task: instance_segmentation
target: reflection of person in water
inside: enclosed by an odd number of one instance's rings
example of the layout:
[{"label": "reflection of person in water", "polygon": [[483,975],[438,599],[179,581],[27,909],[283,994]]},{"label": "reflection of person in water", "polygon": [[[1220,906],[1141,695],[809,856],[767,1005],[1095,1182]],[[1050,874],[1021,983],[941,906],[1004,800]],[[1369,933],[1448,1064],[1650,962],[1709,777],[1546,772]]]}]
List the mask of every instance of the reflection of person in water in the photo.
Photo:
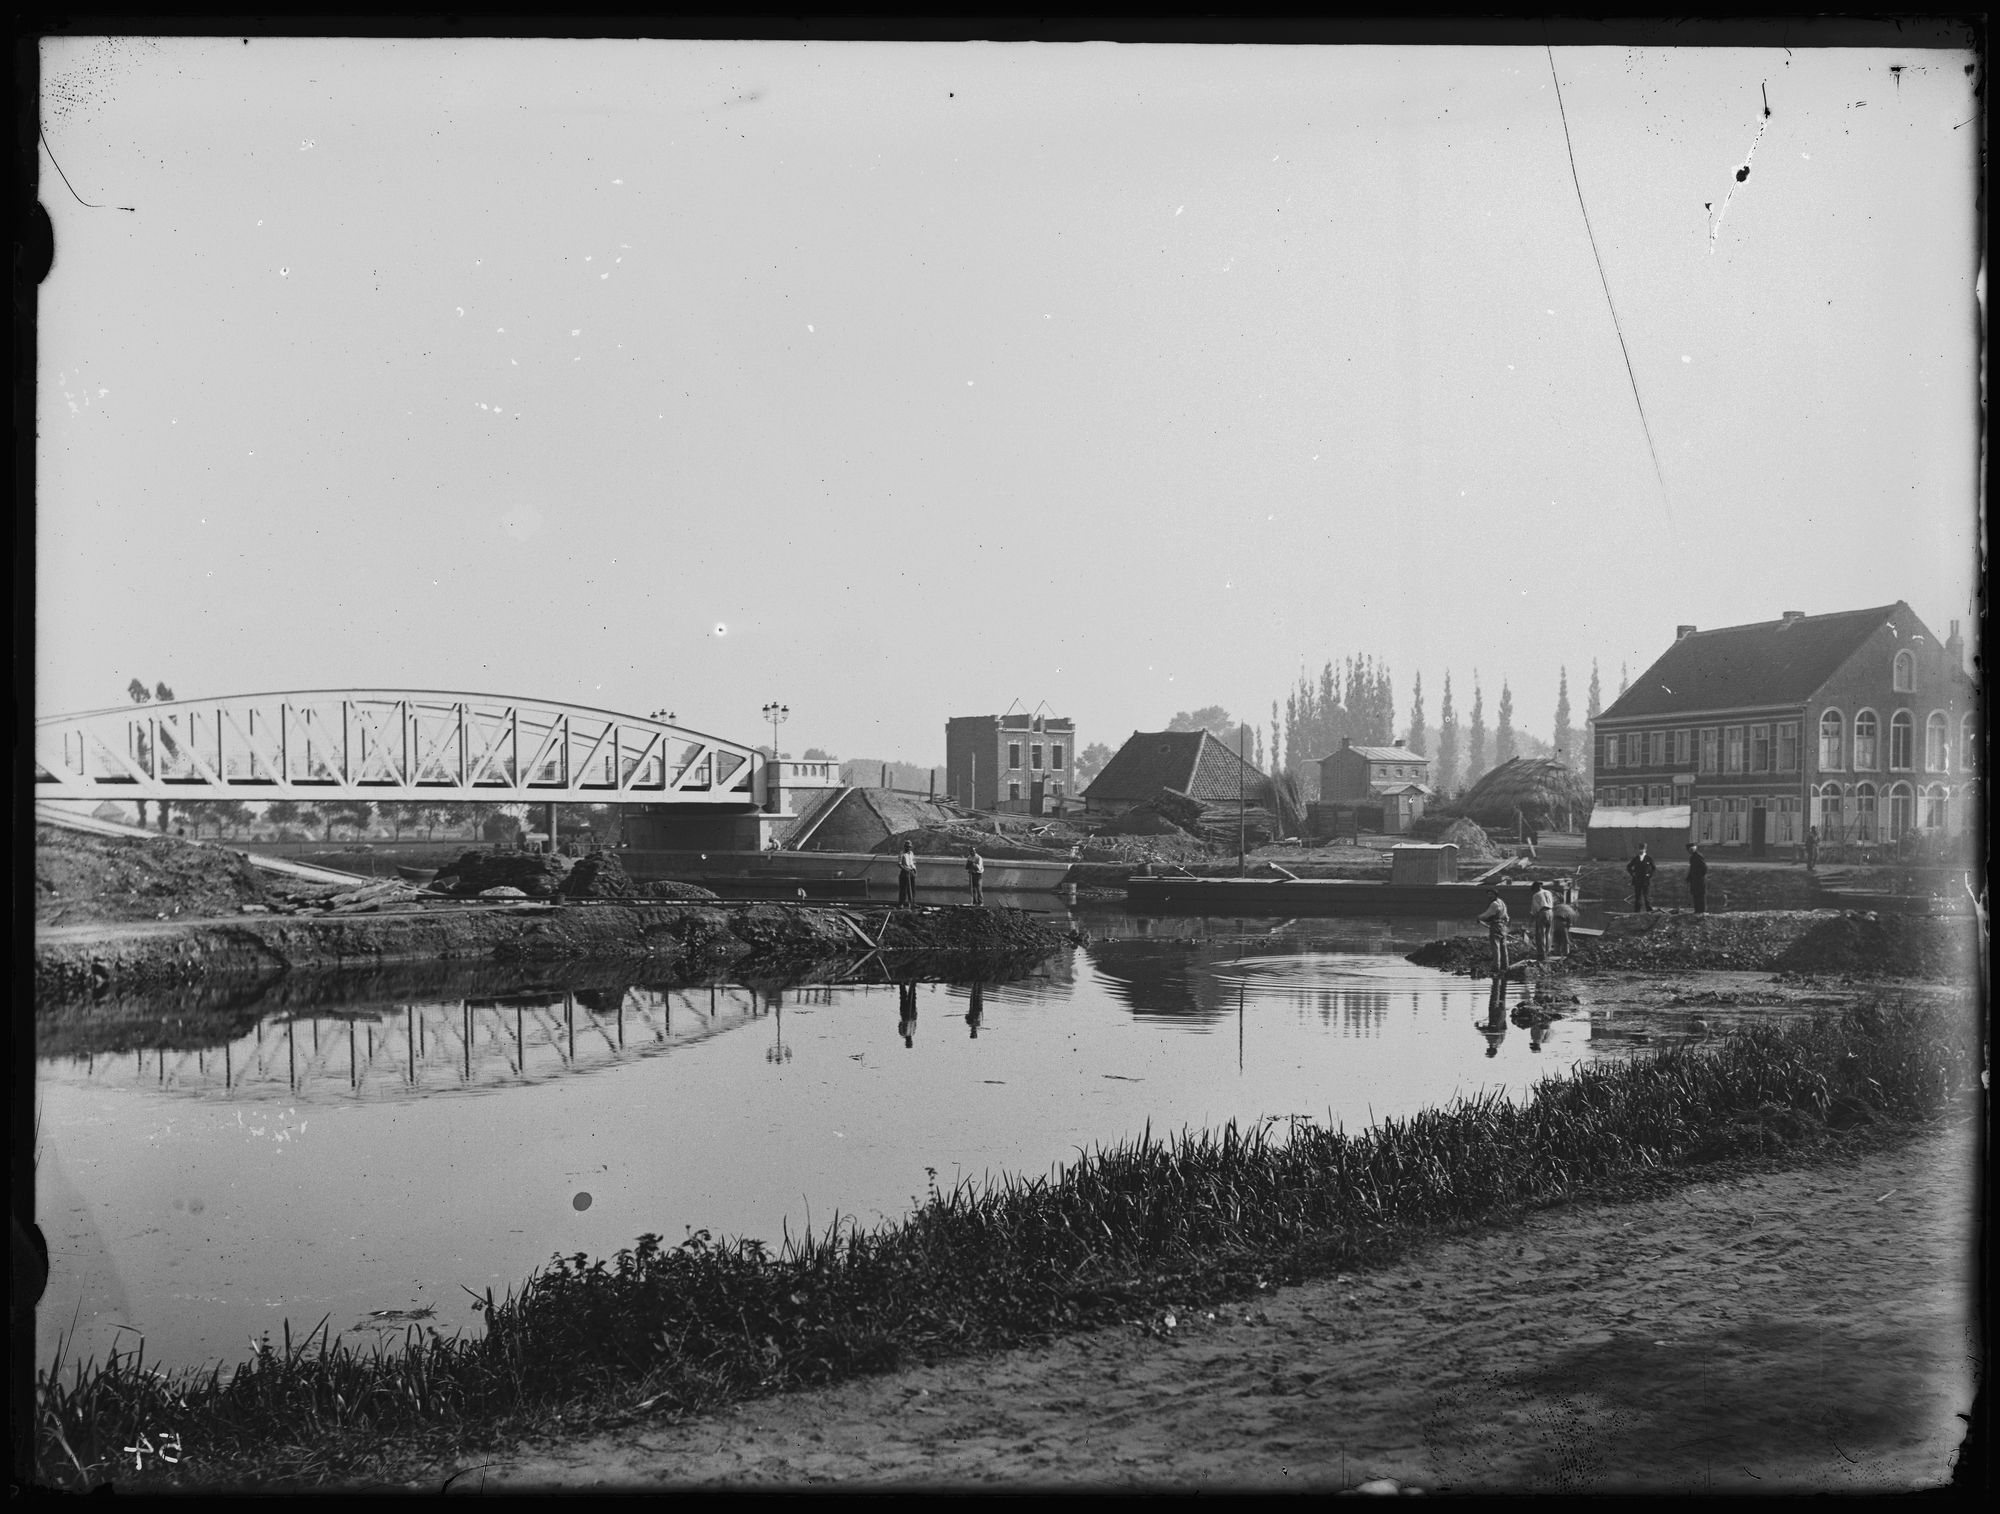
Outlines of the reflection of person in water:
[{"label": "reflection of person in water", "polygon": [[1506,980],[1504,975],[1493,978],[1489,996],[1488,1014],[1485,1021],[1478,1024],[1477,1028],[1487,1041],[1486,1057],[1495,1057],[1505,1036],[1507,1028],[1506,993]]},{"label": "reflection of person in water", "polygon": [[899,1021],[898,1032],[902,1037],[907,1048],[913,1049],[913,1040],[917,1017],[917,998],[915,981],[899,984]]},{"label": "reflection of person in water", "polygon": [[983,1016],[983,984],[976,981],[970,985],[968,1010],[965,1019],[970,1031],[970,1038],[977,1039]]}]

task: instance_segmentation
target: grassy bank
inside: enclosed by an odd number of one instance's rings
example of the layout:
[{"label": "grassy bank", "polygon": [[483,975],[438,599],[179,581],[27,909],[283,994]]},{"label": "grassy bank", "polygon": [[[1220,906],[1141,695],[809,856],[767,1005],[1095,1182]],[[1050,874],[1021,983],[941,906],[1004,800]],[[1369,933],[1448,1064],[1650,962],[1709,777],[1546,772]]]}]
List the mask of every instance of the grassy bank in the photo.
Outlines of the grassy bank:
[{"label": "grassy bank", "polygon": [[[1681,1047],[1622,1064],[1590,1064],[1542,1085],[1525,1104],[1475,1100],[1350,1134],[1302,1121],[1136,1141],[1092,1154],[1054,1174],[932,1192],[908,1220],[871,1231],[842,1226],[777,1249],[697,1235],[673,1249],[648,1236],[612,1260],[559,1259],[506,1300],[487,1299],[488,1332],[468,1341],[412,1330],[406,1350],[372,1355],[287,1339],[226,1375],[160,1374],[127,1357],[43,1373],[35,1413],[41,1477],[63,1485],[262,1485],[355,1479],[521,1434],[703,1410],[738,1399],[885,1369],[904,1361],[1027,1342],[1072,1329],[1255,1291],[1260,1285],[1379,1262],[1428,1233],[1584,1192],[1636,1191],[1718,1160],[1792,1153],[1945,1113],[1979,1086],[1978,1027],[1938,1007],[1892,1004],[1821,1021],[1754,1029],[1702,1052]],[[134,1476],[130,1448],[143,1433],[156,1445],[173,1435],[180,1460]]]}]

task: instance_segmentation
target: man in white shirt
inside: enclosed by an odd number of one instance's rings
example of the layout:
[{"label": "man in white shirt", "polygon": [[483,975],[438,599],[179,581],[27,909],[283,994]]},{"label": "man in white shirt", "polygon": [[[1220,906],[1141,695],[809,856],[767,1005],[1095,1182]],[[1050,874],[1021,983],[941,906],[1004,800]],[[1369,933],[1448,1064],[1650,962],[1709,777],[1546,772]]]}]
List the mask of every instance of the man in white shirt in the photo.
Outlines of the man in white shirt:
[{"label": "man in white shirt", "polygon": [[898,860],[899,872],[899,907],[914,907],[917,903],[916,890],[917,862],[912,843],[905,840]]},{"label": "man in white shirt", "polygon": [[1544,880],[1537,879],[1531,897],[1531,923],[1534,946],[1538,960],[1547,960],[1555,905],[1555,897]]}]

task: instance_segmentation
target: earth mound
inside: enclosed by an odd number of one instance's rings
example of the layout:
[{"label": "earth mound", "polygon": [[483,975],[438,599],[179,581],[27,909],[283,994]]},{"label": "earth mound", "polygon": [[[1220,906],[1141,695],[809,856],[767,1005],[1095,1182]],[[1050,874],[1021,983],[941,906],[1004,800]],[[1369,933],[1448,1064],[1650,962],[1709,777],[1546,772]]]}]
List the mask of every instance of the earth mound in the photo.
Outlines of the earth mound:
[{"label": "earth mound", "polygon": [[457,860],[439,869],[435,887],[445,888],[458,897],[476,897],[495,887],[517,887],[525,897],[547,899],[562,891],[573,866],[573,860],[560,855],[505,851],[474,850],[463,853]]},{"label": "earth mound", "polygon": [[672,880],[650,880],[643,885],[643,893],[646,898],[683,902],[715,902],[721,897],[710,890],[695,884]]},{"label": "earth mound", "polygon": [[631,899],[639,896],[639,889],[625,871],[615,852],[597,852],[578,860],[561,886],[565,897],[581,899]]},{"label": "earth mound", "polygon": [[238,914],[244,905],[268,903],[263,877],[241,853],[167,837],[130,839],[87,834],[38,823],[35,835],[35,920],[42,925],[124,922],[177,916],[195,917]]}]

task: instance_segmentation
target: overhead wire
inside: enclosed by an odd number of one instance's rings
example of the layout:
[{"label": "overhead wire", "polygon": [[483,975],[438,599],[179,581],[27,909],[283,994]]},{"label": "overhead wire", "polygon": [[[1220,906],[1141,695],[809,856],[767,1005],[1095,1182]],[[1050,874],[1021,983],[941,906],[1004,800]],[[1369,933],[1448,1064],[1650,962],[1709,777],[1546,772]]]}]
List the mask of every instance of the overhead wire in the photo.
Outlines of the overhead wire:
[{"label": "overhead wire", "polygon": [[1611,292],[1600,251],[1596,242],[1580,182],[1558,74],[1554,63],[1552,47],[1545,45],[1554,85],[1572,178],[1580,209],[1628,376],[1628,380],[1668,517],[1672,523],[1671,506],[1655,446],[1627,346]]}]

